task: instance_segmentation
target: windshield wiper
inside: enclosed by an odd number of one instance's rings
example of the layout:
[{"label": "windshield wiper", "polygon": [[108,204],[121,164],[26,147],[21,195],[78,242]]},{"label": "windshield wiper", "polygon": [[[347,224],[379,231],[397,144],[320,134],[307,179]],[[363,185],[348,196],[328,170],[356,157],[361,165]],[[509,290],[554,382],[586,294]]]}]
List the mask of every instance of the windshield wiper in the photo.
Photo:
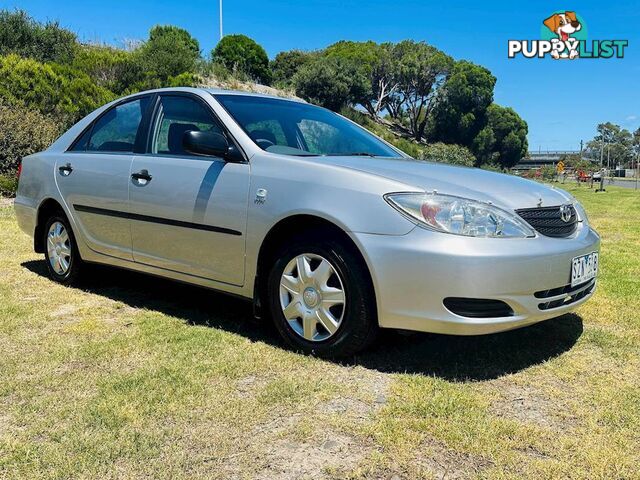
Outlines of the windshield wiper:
[{"label": "windshield wiper", "polygon": [[376,157],[377,155],[372,154],[368,152],[348,152],[350,153],[345,153],[327,154],[327,156],[359,156]]}]

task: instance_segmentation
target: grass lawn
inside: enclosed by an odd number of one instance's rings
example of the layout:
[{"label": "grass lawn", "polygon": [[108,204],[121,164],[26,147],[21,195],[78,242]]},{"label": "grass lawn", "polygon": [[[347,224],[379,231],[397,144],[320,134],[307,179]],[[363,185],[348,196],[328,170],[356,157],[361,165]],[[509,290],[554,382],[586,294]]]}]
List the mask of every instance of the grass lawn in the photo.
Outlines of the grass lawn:
[{"label": "grass lawn", "polygon": [[271,327],[252,320],[250,304],[212,292],[109,268],[96,268],[94,278],[82,289],[64,288],[47,280],[42,256],[32,253],[31,241],[18,230],[12,208],[0,205],[0,410],[0,479],[132,478],[174,479],[185,478],[336,478],[582,478],[587,479],[640,478],[640,194],[632,190],[607,186],[607,192],[597,194],[585,187],[565,186],[582,201],[602,238],[599,287],[594,298],[575,313],[514,332],[482,337],[387,334],[379,347],[344,364],[306,357],[283,349]]}]

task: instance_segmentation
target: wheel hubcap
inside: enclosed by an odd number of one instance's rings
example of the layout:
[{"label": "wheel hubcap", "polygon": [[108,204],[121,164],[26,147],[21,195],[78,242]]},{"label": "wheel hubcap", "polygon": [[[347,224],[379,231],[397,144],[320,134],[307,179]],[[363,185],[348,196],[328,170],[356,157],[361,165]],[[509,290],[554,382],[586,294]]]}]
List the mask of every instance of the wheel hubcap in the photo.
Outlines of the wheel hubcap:
[{"label": "wheel hubcap", "polygon": [[64,225],[60,222],[54,222],[50,227],[47,236],[47,246],[49,262],[53,270],[59,275],[63,275],[67,273],[69,269],[71,260],[71,248],[69,236]]},{"label": "wheel hubcap", "polygon": [[325,340],[334,335],[342,323],[346,302],[346,298],[342,281],[336,270],[331,263],[320,255],[312,254],[303,254],[297,256],[288,263],[281,277],[280,288],[280,300],[283,313],[289,324],[296,334],[309,341],[317,342]]}]

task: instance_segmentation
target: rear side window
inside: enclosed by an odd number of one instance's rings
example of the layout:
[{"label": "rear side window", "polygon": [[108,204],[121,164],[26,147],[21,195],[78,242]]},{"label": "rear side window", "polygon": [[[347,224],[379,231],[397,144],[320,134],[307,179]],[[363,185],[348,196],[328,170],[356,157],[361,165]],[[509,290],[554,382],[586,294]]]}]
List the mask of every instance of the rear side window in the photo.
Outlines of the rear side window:
[{"label": "rear side window", "polygon": [[77,140],[71,149],[75,151],[112,152],[132,153],[140,130],[142,118],[149,104],[149,97],[144,97],[114,106],[104,114]]},{"label": "rear side window", "polygon": [[208,108],[197,100],[184,96],[176,96],[162,95],[156,119],[151,152],[155,154],[182,155],[188,155],[183,146],[183,137],[187,131],[210,131],[223,134],[223,130]]}]

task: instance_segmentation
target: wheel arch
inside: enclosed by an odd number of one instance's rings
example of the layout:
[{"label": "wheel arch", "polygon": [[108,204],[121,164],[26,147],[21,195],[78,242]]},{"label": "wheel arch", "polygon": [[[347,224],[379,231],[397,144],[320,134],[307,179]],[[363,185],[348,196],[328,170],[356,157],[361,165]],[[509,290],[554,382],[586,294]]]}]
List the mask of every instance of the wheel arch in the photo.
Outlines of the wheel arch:
[{"label": "wheel arch", "polygon": [[44,253],[45,246],[43,240],[42,230],[47,220],[53,212],[58,212],[63,214],[67,217],[63,207],[58,201],[53,198],[45,198],[40,204],[37,210],[36,221],[34,232],[34,251],[37,253]]},{"label": "wheel arch", "polygon": [[324,218],[310,214],[294,214],[278,221],[268,232],[263,240],[258,253],[253,295],[254,307],[254,312],[257,317],[261,317],[264,304],[266,280],[270,266],[273,262],[278,248],[291,237],[291,232],[302,232],[317,231],[334,235],[358,256],[368,276],[369,289],[373,296],[372,300],[377,309],[377,301],[375,287],[370,269],[365,257],[356,243],[343,228]]}]

